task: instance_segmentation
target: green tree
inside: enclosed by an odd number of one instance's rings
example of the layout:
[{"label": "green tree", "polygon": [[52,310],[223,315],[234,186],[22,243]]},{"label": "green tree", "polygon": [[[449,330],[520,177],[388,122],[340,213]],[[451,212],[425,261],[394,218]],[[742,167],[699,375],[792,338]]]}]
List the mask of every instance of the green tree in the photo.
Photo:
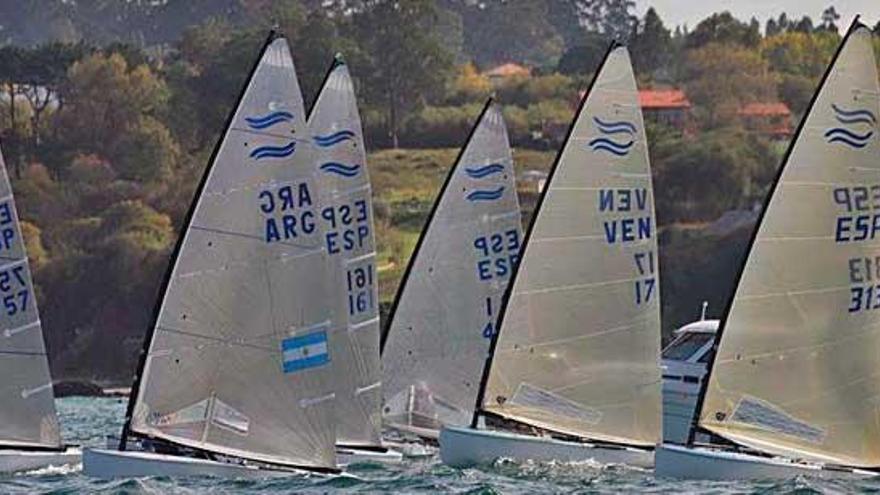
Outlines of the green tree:
[{"label": "green tree", "polygon": [[789,29],[790,30],[803,33],[811,33],[815,30],[813,20],[808,16],[803,16],[800,20],[795,23],[793,23]]},{"label": "green tree", "polygon": [[638,23],[637,17],[632,13],[637,3],[633,0],[567,0],[573,3],[581,21],[589,30],[599,32],[611,39],[615,39],[622,42],[628,40]]},{"label": "green tree", "polygon": [[686,86],[688,97],[706,113],[706,124],[711,127],[717,127],[735,116],[736,112],[744,102],[757,101],[776,101],[775,79],[769,71],[766,61],[755,51],[746,48],[716,43],[710,43],[702,47],[688,52],[685,67],[687,78]]},{"label": "green tree", "polygon": [[17,100],[21,93],[20,89],[17,83],[23,78],[26,53],[24,49],[16,46],[5,46],[0,49],[0,85],[2,85],[7,103],[9,130],[3,134],[4,153],[8,162],[12,164],[15,176],[20,177],[23,163],[21,151],[22,136],[17,115],[18,106]]},{"label": "green tree", "polygon": [[630,43],[630,48],[635,69],[639,73],[653,73],[669,65],[675,54],[670,30],[665,27],[659,16],[653,8],[649,8],[642,23]]},{"label": "green tree", "polygon": [[375,105],[382,105],[386,110],[385,127],[393,147],[398,147],[401,122],[406,114],[425,103],[425,94],[440,93],[452,71],[452,58],[435,36],[431,35],[431,28],[436,18],[435,4],[430,0],[413,0],[404,3],[387,0],[368,0],[363,9],[354,14],[352,21],[354,38],[369,56],[368,66],[360,67],[359,72],[368,100]]},{"label": "green tree", "polygon": [[556,61],[562,53],[564,42],[549,20],[550,8],[549,0],[513,1],[491,0],[467,7],[461,14],[464,23],[465,49],[479,66],[485,66],[509,62],[516,62],[536,66],[548,65]]},{"label": "green tree", "polygon": [[590,32],[585,34],[582,44],[572,47],[565,51],[560,59],[557,69],[560,72],[567,75],[578,75],[583,76],[594,73],[602,59],[609,46],[609,41],[599,34]]},{"label": "green tree", "polygon": [[756,23],[746,24],[733,17],[728,11],[718,14],[714,14],[700,22],[697,26],[687,37],[687,48],[698,48],[710,43],[729,43],[742,45],[748,47],[757,47],[761,40],[760,28]]},{"label": "green tree", "polygon": [[822,14],[822,22],[821,29],[828,31],[838,32],[838,27],[835,23],[842,17],[837,12],[833,5],[825,9]]},{"label": "green tree", "polygon": [[[58,113],[56,125],[63,129],[59,138],[60,144],[68,149],[88,153],[95,153],[109,158],[122,157],[131,151],[132,135],[146,136],[143,132],[144,118],[161,114],[167,101],[167,86],[147,66],[129,67],[121,55],[93,54],[74,64],[68,72],[68,79],[61,91],[66,101],[64,108]],[[162,163],[142,163],[143,167],[165,167]],[[130,166],[123,166],[126,170],[131,171]],[[134,156],[143,156],[139,151]],[[144,146],[152,147],[152,143]]]}]

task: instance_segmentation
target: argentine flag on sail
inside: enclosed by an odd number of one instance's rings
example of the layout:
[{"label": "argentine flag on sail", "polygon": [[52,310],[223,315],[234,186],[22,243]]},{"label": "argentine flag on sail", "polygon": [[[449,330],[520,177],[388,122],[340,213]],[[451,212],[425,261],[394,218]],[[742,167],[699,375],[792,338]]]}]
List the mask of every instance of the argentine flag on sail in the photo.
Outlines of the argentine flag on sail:
[{"label": "argentine flag on sail", "polygon": [[289,338],[282,340],[283,364],[283,369],[284,373],[291,373],[323,365],[329,363],[330,361],[326,331],[320,331],[304,335]]}]

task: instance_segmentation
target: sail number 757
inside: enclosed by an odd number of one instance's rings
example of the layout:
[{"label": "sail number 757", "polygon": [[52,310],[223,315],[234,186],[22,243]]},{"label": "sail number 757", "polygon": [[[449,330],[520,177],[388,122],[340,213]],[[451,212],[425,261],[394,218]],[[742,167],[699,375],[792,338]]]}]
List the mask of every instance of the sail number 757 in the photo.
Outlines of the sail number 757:
[{"label": "sail number 757", "polygon": [[28,288],[25,278],[25,265],[18,265],[0,271],[0,295],[2,295],[3,310],[7,316],[13,316],[20,312],[26,311],[30,294]]}]

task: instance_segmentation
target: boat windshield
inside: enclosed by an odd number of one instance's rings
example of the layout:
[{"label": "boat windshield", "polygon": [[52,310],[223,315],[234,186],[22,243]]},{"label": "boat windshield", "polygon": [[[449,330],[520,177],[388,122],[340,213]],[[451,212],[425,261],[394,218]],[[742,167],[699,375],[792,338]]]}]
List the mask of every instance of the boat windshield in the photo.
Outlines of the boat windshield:
[{"label": "boat windshield", "polygon": [[697,352],[701,349],[713,338],[713,334],[700,332],[688,332],[681,335],[677,338],[668,346],[662,351],[662,358],[672,360],[685,361],[691,358]]}]

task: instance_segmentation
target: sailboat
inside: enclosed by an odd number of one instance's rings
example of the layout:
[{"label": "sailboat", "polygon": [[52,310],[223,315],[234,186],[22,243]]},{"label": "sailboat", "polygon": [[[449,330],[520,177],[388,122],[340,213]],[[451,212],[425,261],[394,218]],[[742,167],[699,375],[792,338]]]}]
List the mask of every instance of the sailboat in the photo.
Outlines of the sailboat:
[{"label": "sailboat", "polygon": [[[770,192],[738,279],[735,291],[715,338],[715,351],[709,363],[687,445],[666,444],[657,449],[656,469],[659,476],[711,479],[786,478],[801,475],[824,477],[876,475],[880,465],[880,385],[878,381],[880,337],[878,266],[880,211],[880,128],[880,88],[872,46],[872,31],[856,19],[846,34],[800,124]],[[696,433],[714,434],[713,446],[694,444]]]},{"label": "sailboat", "polygon": [[200,183],[166,276],[153,324],[148,333],[132,391],[118,450],[87,448],[83,455],[84,472],[90,476],[111,477],[209,475],[239,477],[257,477],[309,472],[336,473],[334,396],[337,377],[335,340],[343,326],[334,320],[333,260],[326,253],[318,203],[319,192],[301,94],[287,40],[273,33],[266,41]]},{"label": "sailboat", "polygon": [[521,258],[504,296],[470,427],[443,427],[439,438],[441,459],[448,465],[459,467],[488,463],[502,457],[518,460],[569,461],[593,459],[599,462],[651,466],[654,447],[661,438],[660,315],[656,234],[650,166],[636,84],[627,48],[614,42],[610,47],[577,113],[549,175],[523,243]]},{"label": "sailboat", "polygon": [[335,344],[337,374],[336,403],[334,410],[336,416],[337,456],[340,465],[366,461],[399,462],[403,454],[382,445],[381,416],[380,324],[378,308],[378,284],[375,262],[376,255],[374,238],[372,196],[361,123],[354,88],[347,66],[337,54],[308,117],[308,124],[314,145],[319,189],[320,218],[323,223],[326,250],[335,263],[336,319],[345,325],[346,331],[338,333],[339,342]]},{"label": "sailboat", "polygon": [[466,426],[470,422],[481,375],[503,293],[516,263],[522,238],[520,214],[512,157],[505,123],[499,107],[489,99],[443,185],[407,268],[391,311],[389,329],[384,337],[382,352],[384,383],[384,414],[386,425],[401,432],[435,441],[443,425]]},{"label": "sailboat", "polygon": [[0,383],[3,399],[0,403],[0,474],[78,463],[82,454],[79,448],[62,444],[54,400],[53,387],[29,264],[11,187],[3,158],[0,154],[0,294],[3,304],[0,314],[0,365],[3,371]]}]

